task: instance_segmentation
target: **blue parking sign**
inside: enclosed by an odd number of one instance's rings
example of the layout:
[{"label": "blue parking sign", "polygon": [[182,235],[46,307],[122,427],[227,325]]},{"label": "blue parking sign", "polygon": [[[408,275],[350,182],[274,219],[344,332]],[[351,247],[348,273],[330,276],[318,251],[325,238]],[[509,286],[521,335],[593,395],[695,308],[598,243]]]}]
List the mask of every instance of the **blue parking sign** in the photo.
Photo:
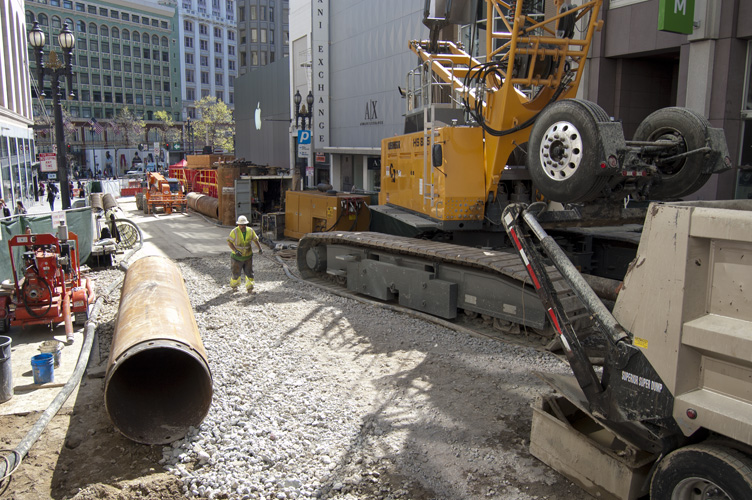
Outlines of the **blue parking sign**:
[{"label": "blue parking sign", "polygon": [[307,130],[299,130],[298,133],[298,144],[311,144],[311,131]]}]

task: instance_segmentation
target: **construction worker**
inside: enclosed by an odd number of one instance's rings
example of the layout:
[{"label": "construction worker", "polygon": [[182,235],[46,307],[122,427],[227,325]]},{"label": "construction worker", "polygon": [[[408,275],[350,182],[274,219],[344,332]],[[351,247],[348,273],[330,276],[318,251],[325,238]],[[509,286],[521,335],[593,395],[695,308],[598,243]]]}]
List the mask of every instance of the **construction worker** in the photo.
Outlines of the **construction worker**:
[{"label": "construction worker", "polygon": [[253,254],[251,243],[254,242],[258,248],[259,254],[263,252],[257,235],[252,228],[248,228],[248,220],[244,215],[240,215],[237,220],[237,227],[233,229],[227,239],[228,244],[232,251],[231,258],[231,267],[232,277],[230,281],[230,286],[234,291],[240,285],[241,277],[241,272],[245,272],[246,280],[245,285],[248,293],[251,293],[254,287],[253,258]]}]

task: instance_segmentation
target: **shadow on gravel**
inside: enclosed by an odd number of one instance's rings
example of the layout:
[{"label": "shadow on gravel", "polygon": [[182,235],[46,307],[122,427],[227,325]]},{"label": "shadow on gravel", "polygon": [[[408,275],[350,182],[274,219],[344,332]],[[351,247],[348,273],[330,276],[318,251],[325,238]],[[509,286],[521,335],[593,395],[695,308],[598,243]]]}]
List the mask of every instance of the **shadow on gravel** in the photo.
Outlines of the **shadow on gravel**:
[{"label": "shadow on gravel", "polygon": [[[388,321],[348,320],[347,313],[333,308],[327,308],[332,317],[322,329],[321,341],[330,344],[352,343],[352,328],[364,353],[375,355],[367,370],[387,358],[407,356],[406,369],[370,379],[379,392],[380,406],[363,419],[360,433],[351,440],[347,454],[323,486],[323,498],[348,494],[361,498],[383,498],[393,494],[399,498],[517,498],[524,494],[534,498],[555,495],[561,500],[588,497],[583,492],[530,455],[528,450],[532,413],[530,404],[538,394],[549,390],[533,373],[543,355],[532,350],[508,345],[496,341],[471,339],[462,334],[416,321],[416,330],[387,330]],[[383,311],[377,317],[395,313]]]}]

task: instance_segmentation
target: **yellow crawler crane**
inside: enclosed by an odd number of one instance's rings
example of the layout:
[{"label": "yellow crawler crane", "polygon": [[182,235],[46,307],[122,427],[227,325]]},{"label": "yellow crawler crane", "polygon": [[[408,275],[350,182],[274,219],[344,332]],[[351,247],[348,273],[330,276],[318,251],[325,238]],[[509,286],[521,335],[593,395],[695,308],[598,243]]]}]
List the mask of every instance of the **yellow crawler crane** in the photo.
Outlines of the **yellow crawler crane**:
[{"label": "yellow crawler crane", "polygon": [[[594,33],[604,26],[598,18],[602,0],[592,0],[575,7],[560,0],[485,1],[485,57],[474,57],[458,43],[438,40],[441,33],[454,24],[478,26],[476,1],[426,2],[424,21],[430,31],[430,40],[408,42],[420,61],[401,90],[406,102],[405,134],[382,140],[380,204],[369,206],[371,215],[370,233],[329,232],[308,234],[299,241],[298,268],[306,279],[328,278],[352,291],[383,300],[394,300],[407,307],[452,320],[460,314],[490,316],[499,329],[514,334],[521,326],[550,333],[550,321],[518,258],[510,253],[501,215],[508,205],[548,199],[563,203],[565,210],[546,212],[541,223],[549,228],[567,225],[620,225],[618,232],[588,228],[567,229],[556,234],[582,272],[620,281],[636,251],[641,226],[621,229],[626,216],[641,224],[646,210],[624,209],[626,199],[678,198],[699,189],[712,174],[730,167],[723,130],[710,127],[706,118],[684,108],[666,108],[649,115],[638,128],[634,140],[626,141],[621,127],[597,104],[575,98]],[[555,269],[549,269],[570,320],[587,324],[589,314]]]}]

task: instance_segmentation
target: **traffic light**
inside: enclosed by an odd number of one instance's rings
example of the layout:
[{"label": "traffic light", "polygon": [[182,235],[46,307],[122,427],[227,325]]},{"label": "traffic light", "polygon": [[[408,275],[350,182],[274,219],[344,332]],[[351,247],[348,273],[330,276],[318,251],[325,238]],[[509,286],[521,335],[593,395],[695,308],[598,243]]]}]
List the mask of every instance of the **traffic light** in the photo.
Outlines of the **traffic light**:
[{"label": "traffic light", "polygon": [[165,144],[165,150],[166,148],[169,152],[170,148],[170,143],[168,142],[166,143]]},{"label": "traffic light", "polygon": [[67,153],[71,153],[71,144],[67,144],[66,147]]}]

